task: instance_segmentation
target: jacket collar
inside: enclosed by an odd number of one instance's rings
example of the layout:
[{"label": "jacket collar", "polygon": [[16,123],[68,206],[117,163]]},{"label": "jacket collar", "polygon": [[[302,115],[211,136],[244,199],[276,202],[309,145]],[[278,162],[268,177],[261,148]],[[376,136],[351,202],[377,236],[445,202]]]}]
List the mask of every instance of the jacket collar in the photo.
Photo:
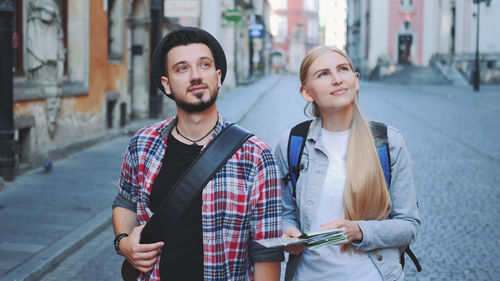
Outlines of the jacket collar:
[{"label": "jacket collar", "polygon": [[314,119],[309,128],[307,139],[316,142],[320,139],[321,135],[322,124],[322,120],[321,117],[318,117]]}]

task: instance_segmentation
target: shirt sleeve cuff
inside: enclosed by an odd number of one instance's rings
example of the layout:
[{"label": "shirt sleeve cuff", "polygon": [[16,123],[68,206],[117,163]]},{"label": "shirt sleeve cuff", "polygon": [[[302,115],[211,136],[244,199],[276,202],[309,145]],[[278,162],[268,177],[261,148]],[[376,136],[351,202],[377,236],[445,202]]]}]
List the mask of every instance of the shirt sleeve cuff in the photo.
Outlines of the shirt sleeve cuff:
[{"label": "shirt sleeve cuff", "polygon": [[251,261],[256,262],[280,262],[284,261],[284,254],[283,249],[282,247],[278,248],[267,248],[256,242],[256,241],[252,240],[249,244],[249,257]]},{"label": "shirt sleeve cuff", "polygon": [[137,204],[128,200],[122,195],[119,193],[118,193],[113,202],[112,207],[113,209],[117,207],[122,207],[127,209],[135,213],[136,213],[137,209]]},{"label": "shirt sleeve cuff", "polygon": [[288,228],[293,227],[297,228],[300,232],[301,230],[299,226],[295,220],[284,219],[282,220],[282,224],[283,234]]},{"label": "shirt sleeve cuff", "polygon": [[363,238],[362,240],[352,241],[351,244],[356,247],[357,247],[358,250],[365,250],[370,244],[370,240],[369,242],[370,237],[370,233],[368,225],[369,222],[368,221],[358,220],[360,221],[355,221],[357,222],[359,227],[363,234]]}]

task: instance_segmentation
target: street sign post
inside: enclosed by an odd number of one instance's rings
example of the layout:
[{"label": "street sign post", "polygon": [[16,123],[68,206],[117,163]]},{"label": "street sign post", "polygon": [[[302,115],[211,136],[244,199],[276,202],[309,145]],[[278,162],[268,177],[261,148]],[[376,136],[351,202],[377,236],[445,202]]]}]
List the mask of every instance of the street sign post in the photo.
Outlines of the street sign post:
[{"label": "street sign post", "polygon": [[264,27],[263,25],[258,23],[253,23],[255,24],[249,24],[248,28],[249,32],[249,37],[252,38],[263,38],[264,34]]},{"label": "street sign post", "polygon": [[242,19],[243,15],[243,14],[240,10],[234,9],[226,9],[222,14],[222,18],[228,21],[234,22],[238,22]]},{"label": "street sign post", "polygon": [[480,89],[480,73],[479,52],[479,36],[480,28],[479,30],[480,20],[480,4],[485,1],[486,6],[489,7],[491,2],[491,0],[473,0],[473,3],[477,5],[477,11],[475,16],[477,21],[476,26],[476,43],[475,62],[475,66],[473,72],[473,90],[475,91],[479,91]]}]

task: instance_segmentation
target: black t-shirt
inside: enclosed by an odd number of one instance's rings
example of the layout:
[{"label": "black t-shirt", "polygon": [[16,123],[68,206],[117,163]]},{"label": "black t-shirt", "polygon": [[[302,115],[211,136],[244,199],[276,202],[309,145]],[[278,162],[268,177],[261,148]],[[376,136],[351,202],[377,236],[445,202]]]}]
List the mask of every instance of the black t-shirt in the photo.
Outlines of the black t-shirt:
[{"label": "black t-shirt", "polygon": [[[202,226],[202,197],[200,193],[179,222],[170,233],[165,240],[165,244],[162,250],[162,255],[160,261],[160,277],[162,281],[177,280],[203,280],[203,249]],[[202,146],[184,144],[170,135],[167,140],[168,145],[164,157],[162,166],[154,182],[149,200],[150,208],[154,213],[162,201],[168,194],[176,182],[200,153]]]}]

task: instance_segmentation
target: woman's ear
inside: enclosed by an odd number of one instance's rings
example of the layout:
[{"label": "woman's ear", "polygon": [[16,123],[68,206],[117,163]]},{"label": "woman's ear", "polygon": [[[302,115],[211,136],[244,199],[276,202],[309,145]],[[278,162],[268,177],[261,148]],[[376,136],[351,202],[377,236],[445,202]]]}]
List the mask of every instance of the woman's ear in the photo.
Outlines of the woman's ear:
[{"label": "woman's ear", "polygon": [[310,102],[314,102],[314,100],[310,93],[305,87],[306,86],[301,86],[300,91],[302,96],[305,101]]}]

